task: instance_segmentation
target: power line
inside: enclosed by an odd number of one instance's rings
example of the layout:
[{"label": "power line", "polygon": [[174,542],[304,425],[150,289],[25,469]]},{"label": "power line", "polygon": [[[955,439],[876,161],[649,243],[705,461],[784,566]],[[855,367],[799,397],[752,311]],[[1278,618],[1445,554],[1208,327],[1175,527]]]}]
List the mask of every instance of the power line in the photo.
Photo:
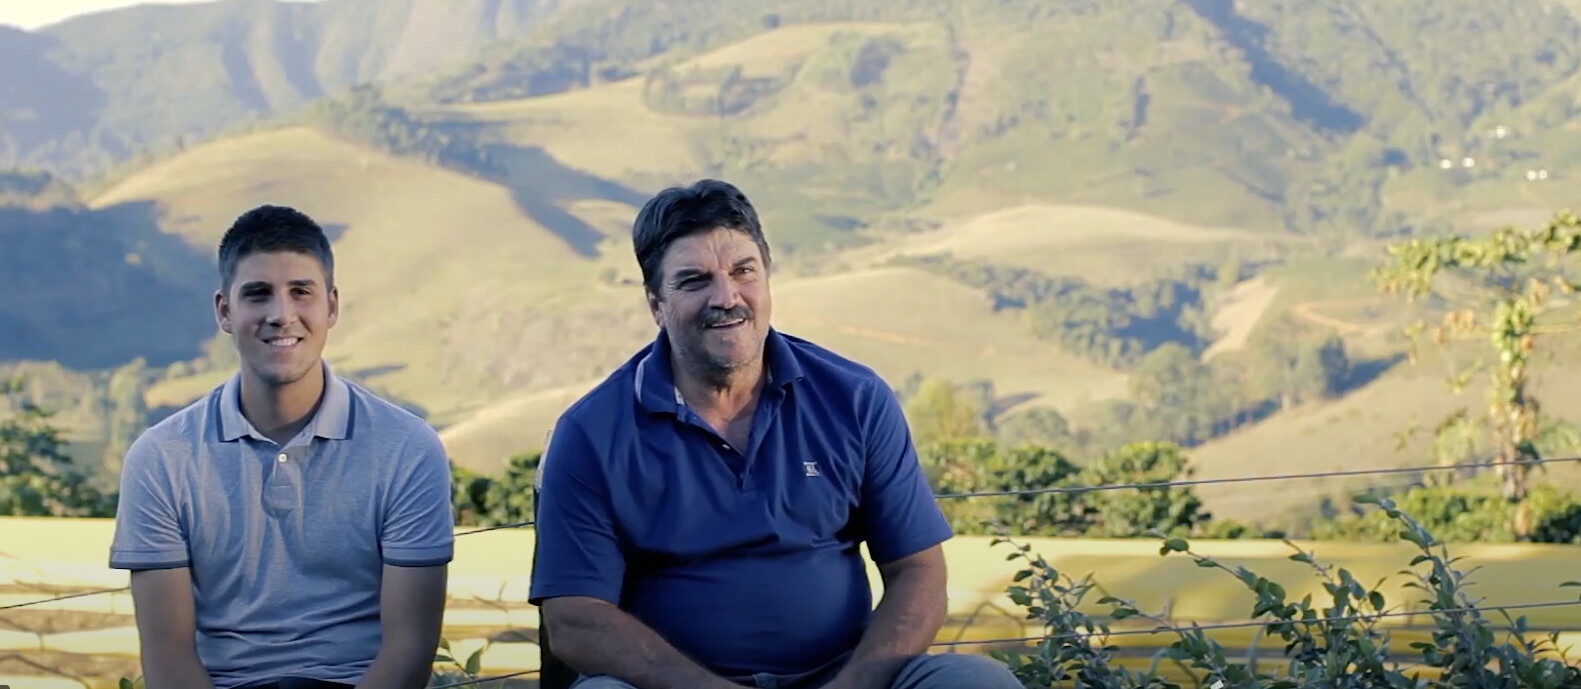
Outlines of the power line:
[{"label": "power line", "polygon": [[1355,621],[1397,617],[1473,613],[1571,606],[1581,604],[1581,599],[1576,600],[1480,607],[1447,608],[1438,610],[1413,611],[1310,618],[1287,621],[1278,620],[1220,623],[1182,627],[1163,624],[1151,629],[1130,629],[1090,633],[1072,633],[1053,635],[973,641],[950,641],[931,644],[935,647],[1004,644],[1077,639],[1094,636],[1118,636],[1149,635],[1173,632],[1264,627],[1275,624],[1308,624]]},{"label": "power line", "polygon": [[0,612],[32,606],[45,604],[70,599],[127,591],[130,587],[119,587],[121,588],[106,589],[62,595],[51,598],[40,600],[30,601],[22,603],[0,606]]},{"label": "power line", "polygon": [[530,520],[521,522],[483,527],[462,532],[456,534],[456,537],[466,536],[481,533],[497,530],[506,529],[522,528],[535,525],[533,520]]}]

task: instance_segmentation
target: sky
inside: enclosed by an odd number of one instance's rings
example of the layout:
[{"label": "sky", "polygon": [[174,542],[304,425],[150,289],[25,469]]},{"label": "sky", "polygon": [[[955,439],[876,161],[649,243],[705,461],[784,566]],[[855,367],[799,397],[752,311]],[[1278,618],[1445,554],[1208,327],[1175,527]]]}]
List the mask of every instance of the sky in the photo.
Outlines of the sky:
[{"label": "sky", "polygon": [[215,0],[159,0],[153,3],[142,0],[0,0],[0,23],[31,30],[78,15],[140,4],[190,4],[198,2],[211,2]]}]

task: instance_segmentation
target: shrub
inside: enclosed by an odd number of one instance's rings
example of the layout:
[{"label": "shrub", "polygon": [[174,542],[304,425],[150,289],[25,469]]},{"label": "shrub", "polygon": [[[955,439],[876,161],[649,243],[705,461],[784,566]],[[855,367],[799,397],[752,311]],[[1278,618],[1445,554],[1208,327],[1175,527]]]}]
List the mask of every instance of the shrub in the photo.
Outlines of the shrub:
[{"label": "shrub", "polygon": [[[1446,542],[1511,542],[1516,540],[1513,525],[1515,506],[1501,495],[1497,484],[1484,481],[1462,485],[1416,487],[1398,495],[1399,510],[1416,516],[1425,528]],[[1534,542],[1581,544],[1581,500],[1573,493],[1548,485],[1533,487],[1525,499],[1533,527],[1530,540]],[[1362,540],[1395,541],[1400,538],[1400,531],[1389,516],[1380,510],[1362,514],[1345,515],[1313,524],[1313,538],[1321,540]]]},{"label": "shrub", "polygon": [[0,516],[114,517],[118,499],[115,494],[105,494],[93,486],[87,473],[76,467],[66,451],[67,443],[52,417],[52,412],[36,405],[22,396],[23,385],[21,380],[0,380]]},{"label": "shrub", "polygon": [[[1217,538],[1242,538],[1262,535],[1240,523],[1214,521],[1190,486],[1156,486],[1192,476],[1186,456],[1176,444],[1147,442],[1127,444],[1080,467],[1055,450],[1034,446],[1007,448],[988,439],[938,441],[924,445],[918,450],[937,492],[944,495],[967,493],[1016,493],[1030,486],[1068,489],[1059,491],[998,495],[982,500],[947,500],[942,506],[954,529],[964,534],[1003,530],[1030,536],[1125,538],[1142,536],[1155,529],[1173,536],[1198,535]],[[1089,487],[1149,484],[1132,490],[1082,490]]]},{"label": "shrub", "polygon": [[452,465],[452,477],[457,524],[465,526],[489,527],[523,523],[532,520],[534,481],[541,454],[535,452],[516,455],[507,460],[505,474],[497,479],[481,475],[461,467]]},{"label": "shrub", "polygon": [[1330,600],[1315,608],[1311,596],[1290,602],[1282,586],[1243,567],[1232,568],[1192,552],[1186,539],[1155,532],[1163,541],[1161,555],[1179,552],[1193,558],[1198,566],[1221,570],[1243,582],[1258,597],[1249,617],[1267,636],[1284,640],[1284,663],[1278,672],[1261,672],[1248,663],[1233,661],[1223,646],[1207,635],[1204,627],[1179,628],[1139,610],[1133,603],[1108,595],[1096,601],[1112,608],[1109,619],[1144,618],[1158,623],[1149,633],[1172,633],[1178,640],[1161,650],[1145,673],[1119,667],[1108,624],[1077,610],[1093,587],[1090,576],[1079,583],[1021,545],[1008,558],[1027,562],[1008,591],[1013,601],[1044,626],[1046,635],[1034,652],[995,652],[1027,687],[1049,688],[1059,682],[1104,689],[1173,689],[1182,686],[1161,677],[1158,663],[1171,659],[1199,685],[1233,689],[1458,689],[1474,687],[1540,689],[1581,686],[1581,669],[1568,665],[1553,633],[1541,642],[1528,639],[1525,616],[1510,621],[1507,640],[1497,642],[1494,627],[1466,592],[1466,573],[1454,569],[1446,548],[1423,525],[1387,499],[1361,495],[1356,502],[1377,505],[1398,530],[1399,539],[1415,544],[1420,553],[1411,561],[1407,586],[1421,591],[1427,614],[1434,620],[1431,640],[1410,644],[1421,657],[1414,663],[1434,671],[1408,671],[1390,649],[1391,635],[1377,624],[1390,608],[1380,588],[1362,586],[1348,570],[1326,566],[1293,544],[1292,560],[1310,565],[1322,579]]}]

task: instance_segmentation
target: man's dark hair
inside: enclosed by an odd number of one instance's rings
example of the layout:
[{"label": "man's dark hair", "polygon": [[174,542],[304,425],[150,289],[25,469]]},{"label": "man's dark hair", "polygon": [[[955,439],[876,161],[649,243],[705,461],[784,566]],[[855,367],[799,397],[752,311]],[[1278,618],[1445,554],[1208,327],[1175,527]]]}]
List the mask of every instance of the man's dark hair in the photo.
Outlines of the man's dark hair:
[{"label": "man's dark hair", "polygon": [[637,215],[633,227],[633,244],[646,289],[654,295],[660,294],[661,264],[668,247],[677,240],[689,235],[724,228],[745,233],[759,246],[766,269],[770,263],[770,251],[755,209],[744,193],[730,183],[713,179],[705,179],[686,187],[670,187],[660,192],[647,202]]},{"label": "man's dark hair", "polygon": [[308,255],[317,259],[323,267],[327,282],[326,289],[334,286],[334,262],[329,240],[320,226],[305,214],[293,208],[281,206],[263,205],[250,210],[238,217],[222,238],[218,251],[218,262],[222,291],[228,292],[234,279],[237,263],[251,254],[289,251]]}]

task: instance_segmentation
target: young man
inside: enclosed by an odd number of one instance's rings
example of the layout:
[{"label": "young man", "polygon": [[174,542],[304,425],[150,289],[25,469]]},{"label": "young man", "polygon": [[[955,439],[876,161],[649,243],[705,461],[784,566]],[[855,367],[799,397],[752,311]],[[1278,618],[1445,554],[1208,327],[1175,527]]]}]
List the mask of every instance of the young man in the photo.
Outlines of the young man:
[{"label": "young man", "polygon": [[[663,190],[640,211],[633,240],[659,336],[560,417],[540,467],[538,549],[530,599],[543,610],[557,656],[581,675],[576,689],[721,689],[743,685],[784,689],[1020,689],[1009,669],[979,656],[926,654],[946,616],[946,572],[940,544],[952,535],[919,465],[898,401],[885,381],[863,366],[771,327],[770,253],[754,208],[739,189],[708,179],[690,187]],[[886,590],[875,612],[860,550],[863,541],[879,567]]]},{"label": "young man", "polygon": [[226,233],[217,252],[221,282],[213,303],[219,327],[232,337],[241,362],[238,374],[207,396],[147,430],[131,445],[124,463],[110,566],[129,570],[147,689],[321,688],[418,689],[429,683],[441,625],[454,525],[447,455],[427,422],[333,374],[320,355],[339,314],[332,253],[321,227],[291,208],[263,206],[243,214]]}]

